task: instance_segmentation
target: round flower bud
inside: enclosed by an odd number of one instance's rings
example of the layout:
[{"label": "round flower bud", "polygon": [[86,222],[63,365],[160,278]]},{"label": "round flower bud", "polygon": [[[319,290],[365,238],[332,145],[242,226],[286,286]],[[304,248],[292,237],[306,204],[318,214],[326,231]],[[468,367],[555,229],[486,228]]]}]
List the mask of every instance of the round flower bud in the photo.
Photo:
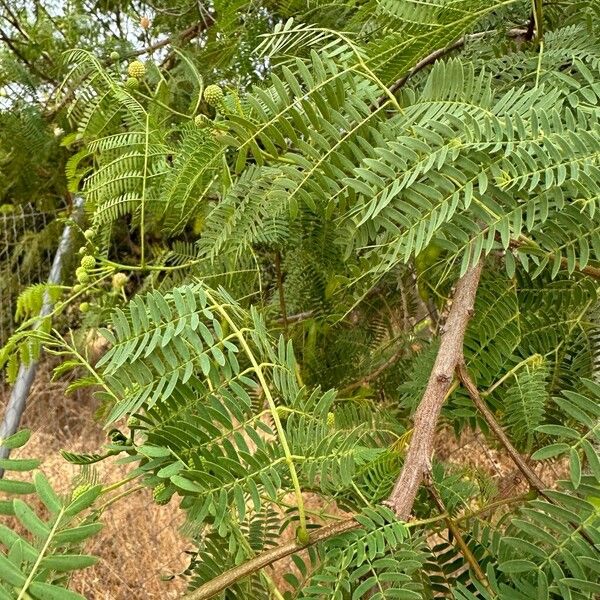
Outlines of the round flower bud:
[{"label": "round flower bud", "polygon": [[145,75],[146,71],[146,67],[140,60],[135,60],[129,64],[127,70],[129,77],[140,79]]},{"label": "round flower bud", "polygon": [[79,283],[84,284],[88,282],[90,278],[89,274],[88,274],[87,270],[82,267],[78,267],[75,272],[75,275]]},{"label": "round flower bud", "polygon": [[117,290],[121,290],[126,284],[128,280],[128,276],[124,273],[119,272],[113,275],[112,281],[112,285],[113,289]]},{"label": "round flower bud", "polygon": [[212,106],[217,106],[223,101],[224,95],[222,88],[219,85],[211,84],[205,88],[203,96],[205,101]]},{"label": "round flower bud", "polygon": [[150,26],[150,19],[146,16],[142,16],[140,20],[140,24],[141,28],[145,30],[149,28]]},{"label": "round flower bud", "polygon": [[96,234],[94,230],[92,229],[88,229],[84,231],[84,237],[88,240],[92,240],[95,236]]},{"label": "round flower bud", "polygon": [[128,77],[125,83],[125,87],[130,90],[134,90],[138,88],[139,86],[139,81],[137,78],[133,77]]},{"label": "round flower bud", "polygon": [[83,246],[79,248],[78,253],[81,255],[85,255],[88,251],[87,247],[85,246]]},{"label": "round flower bud", "polygon": [[118,52],[114,51],[110,53],[110,58],[112,61],[116,61],[119,60],[120,56]]},{"label": "round flower bud", "polygon": [[73,293],[78,293],[83,290],[85,286],[84,286],[81,284],[75,284],[72,289]]},{"label": "round flower bud", "polygon": [[161,505],[166,505],[171,500],[171,496],[168,492],[164,483],[160,483],[153,489],[153,499],[156,504]]},{"label": "round flower bud", "polygon": [[194,122],[197,127],[202,128],[208,127],[211,123],[210,119],[205,115],[201,114],[200,114],[195,117]]},{"label": "round flower bud", "polygon": [[84,484],[79,485],[73,490],[72,495],[72,501],[76,500],[78,498],[83,494],[92,488],[92,484],[86,483]]},{"label": "round flower bud", "polygon": [[84,255],[81,260],[81,267],[85,269],[85,270],[89,270],[94,268],[96,264],[96,260],[93,256],[89,255]]},{"label": "round flower bud", "polygon": [[90,309],[90,304],[87,302],[83,302],[79,304],[79,308],[80,312],[85,313],[89,311]]},{"label": "round flower bud", "polygon": [[136,429],[140,428],[141,424],[140,420],[137,417],[133,416],[128,417],[127,426],[130,429]]}]

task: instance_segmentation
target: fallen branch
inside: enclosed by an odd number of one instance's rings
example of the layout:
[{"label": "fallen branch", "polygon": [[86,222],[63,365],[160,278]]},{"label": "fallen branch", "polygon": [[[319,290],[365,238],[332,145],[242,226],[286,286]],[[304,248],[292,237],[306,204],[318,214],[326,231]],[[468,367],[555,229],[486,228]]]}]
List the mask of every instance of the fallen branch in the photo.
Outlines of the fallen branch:
[{"label": "fallen branch", "polygon": [[410,514],[420,485],[424,478],[430,471],[434,437],[442,405],[451,387],[457,366],[463,361],[463,344],[467,325],[473,313],[474,303],[482,269],[482,261],[474,266],[458,281],[434,366],[431,372],[427,386],[414,417],[413,434],[403,468],[391,494],[386,503],[392,508],[399,519],[407,520]]}]

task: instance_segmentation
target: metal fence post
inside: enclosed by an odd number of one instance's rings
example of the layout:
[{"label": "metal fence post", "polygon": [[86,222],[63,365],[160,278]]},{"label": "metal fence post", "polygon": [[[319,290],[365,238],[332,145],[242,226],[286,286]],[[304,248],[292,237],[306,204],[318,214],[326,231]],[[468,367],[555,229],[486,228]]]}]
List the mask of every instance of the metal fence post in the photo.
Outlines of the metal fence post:
[{"label": "metal fence post", "polygon": [[[6,408],[3,420],[0,426],[0,440],[10,436],[18,430],[38,365],[37,359],[27,365],[21,364]],[[71,249],[72,226],[68,223],[63,230],[48,278],[48,284],[60,284],[62,277],[62,266]],[[53,308],[53,303],[48,293],[46,293],[39,315],[40,321],[51,313]],[[75,197],[73,216],[78,217],[82,211],[83,201],[82,197]],[[8,458],[10,453],[8,448],[0,447],[0,458]],[[0,468],[0,478],[3,478],[4,470]]]}]

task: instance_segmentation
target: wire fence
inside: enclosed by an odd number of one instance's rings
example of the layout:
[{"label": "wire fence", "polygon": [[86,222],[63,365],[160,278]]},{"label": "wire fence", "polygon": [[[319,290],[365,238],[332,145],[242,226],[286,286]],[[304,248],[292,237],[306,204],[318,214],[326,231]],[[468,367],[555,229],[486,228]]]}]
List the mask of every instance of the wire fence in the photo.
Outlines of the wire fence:
[{"label": "wire fence", "polygon": [[3,345],[14,330],[17,299],[21,291],[30,285],[46,281],[52,262],[60,225],[57,218],[59,210],[42,211],[31,205],[18,206],[6,205],[0,208],[0,345]]},{"label": "wire fence", "polygon": [[[125,596],[134,600],[180,598],[185,582],[173,576],[186,568],[186,551],[191,545],[178,533],[183,519],[176,502],[160,507],[154,504],[150,490],[141,489],[111,506],[102,519],[106,526],[86,550],[102,559],[96,566],[76,574],[70,586],[90,600],[119,600]],[[13,456],[43,458],[42,469],[59,493],[68,493],[82,476],[79,468],[66,462],[60,455],[60,449],[78,453],[96,452],[106,441],[106,434],[95,415],[99,404],[88,391],[82,389],[67,395],[68,379],[52,381],[53,358],[47,357],[40,363],[27,396],[27,403],[21,426],[33,430],[32,438],[25,448],[14,451]],[[6,206],[0,206],[0,347],[4,345],[17,326],[16,316],[18,295],[29,286],[47,281],[49,276],[65,224],[60,209],[44,211],[32,206]],[[127,468],[113,459],[99,464],[86,475],[106,485],[127,477]],[[12,389],[0,374],[0,422],[6,412]]]}]

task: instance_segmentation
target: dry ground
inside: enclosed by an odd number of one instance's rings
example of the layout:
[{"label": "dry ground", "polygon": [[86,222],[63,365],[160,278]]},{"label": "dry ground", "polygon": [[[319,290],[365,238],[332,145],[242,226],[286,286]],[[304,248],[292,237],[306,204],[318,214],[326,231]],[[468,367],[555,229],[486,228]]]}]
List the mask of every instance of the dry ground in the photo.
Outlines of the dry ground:
[{"label": "dry ground", "polygon": [[[186,567],[185,549],[192,549],[178,531],[183,519],[175,501],[164,507],[155,506],[148,490],[140,490],[108,508],[103,519],[105,526],[101,533],[91,541],[86,551],[101,558],[96,566],[76,574],[71,587],[90,600],[164,600],[180,598],[185,588],[184,580],[169,577]],[[24,452],[29,456],[44,459],[42,468],[58,491],[69,491],[80,469],[62,459],[58,450],[65,449],[75,452],[96,452],[107,438],[94,418],[96,405],[90,397],[82,393],[68,396],[64,393],[65,384],[50,382],[48,372],[42,368],[39,373],[30,398],[24,422],[34,433]],[[437,454],[442,458],[461,465],[469,464],[493,476],[498,483],[502,494],[507,497],[524,490],[525,486],[509,459],[497,449],[489,446],[480,434],[466,433],[457,441],[450,430],[439,432]],[[96,474],[100,482],[107,484],[118,481],[126,475],[126,468],[109,460],[98,464]],[[547,462],[539,475],[549,483],[564,475],[564,465]],[[321,499],[307,496],[307,505],[315,510],[325,509],[330,513],[343,514],[334,506],[323,507]],[[277,564],[271,572],[272,579],[281,584],[281,574],[291,566],[291,560],[287,559]],[[0,415],[8,395],[6,390],[0,389]]]},{"label": "dry ground", "polygon": [[[91,541],[85,551],[100,557],[100,562],[93,567],[77,574],[72,583],[72,589],[82,594],[89,600],[163,600],[179,598],[185,587],[183,580],[164,581],[168,575],[179,572],[186,564],[184,550],[190,547],[179,533],[181,520],[176,501],[161,508],[152,502],[151,494],[146,490],[140,490],[108,508],[103,519],[105,526],[101,533]],[[107,438],[93,417],[97,405],[84,394],[65,396],[63,384],[49,382],[48,373],[43,370],[39,373],[31,395],[23,424],[34,432],[31,440],[24,450],[24,454],[44,460],[42,469],[59,492],[71,490],[73,478],[79,473],[79,468],[69,464],[59,454],[60,448],[76,452],[96,452]],[[99,463],[96,470],[99,481],[105,484],[121,480],[126,474],[125,467],[110,461]],[[0,413],[7,396],[5,389],[0,398]]]}]

